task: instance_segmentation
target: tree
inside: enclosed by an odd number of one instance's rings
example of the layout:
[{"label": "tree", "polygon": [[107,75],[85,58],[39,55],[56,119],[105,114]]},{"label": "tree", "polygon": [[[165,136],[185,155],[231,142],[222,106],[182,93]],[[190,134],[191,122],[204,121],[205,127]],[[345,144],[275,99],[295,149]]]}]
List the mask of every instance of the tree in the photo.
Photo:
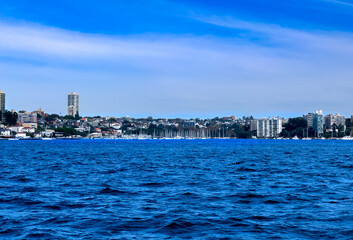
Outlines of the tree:
[{"label": "tree", "polygon": [[70,115],[66,115],[65,117],[64,115],[64,119],[69,120],[74,120],[75,118],[75,117]]},{"label": "tree", "polygon": [[62,128],[56,128],[55,131],[58,132],[63,133],[64,136],[68,136],[77,135],[83,136],[83,137],[87,135],[88,134],[84,132],[84,133],[78,131],[74,128],[68,128],[64,127]]},{"label": "tree", "polygon": [[298,118],[290,118],[287,123],[282,126],[284,126],[284,130],[282,131],[280,135],[287,138],[297,136],[301,138],[306,137],[306,134],[307,122],[304,118],[300,117],[296,117]]},{"label": "tree", "polygon": [[5,116],[5,125],[7,125],[12,126],[17,124],[18,116],[19,115],[15,112],[5,111],[4,118]]},{"label": "tree", "polygon": [[44,119],[49,122],[51,121],[55,121],[58,117],[59,118],[61,117],[57,114],[50,114]]}]

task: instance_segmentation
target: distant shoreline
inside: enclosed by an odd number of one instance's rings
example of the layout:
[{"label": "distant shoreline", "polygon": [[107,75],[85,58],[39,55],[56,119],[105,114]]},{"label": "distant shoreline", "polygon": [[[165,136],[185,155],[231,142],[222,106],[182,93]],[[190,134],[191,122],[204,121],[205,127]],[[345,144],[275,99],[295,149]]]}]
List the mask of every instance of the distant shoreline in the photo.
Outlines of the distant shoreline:
[{"label": "distant shoreline", "polygon": [[91,140],[95,141],[102,140],[117,141],[121,141],[136,140],[141,141],[145,140],[152,141],[159,140],[157,141],[178,140],[189,140],[187,141],[194,140],[254,140],[252,141],[261,140],[276,140],[281,141],[279,140],[286,141],[323,141],[327,140],[334,141],[338,140],[341,141],[353,140],[353,138],[351,139],[347,139],[341,138],[333,139],[327,138],[329,139],[322,139],[318,138],[314,139],[279,139],[272,138],[274,139],[268,138],[142,138],[144,139],[138,138],[63,138],[41,139],[26,139],[4,138],[0,138],[0,141],[84,141]]}]

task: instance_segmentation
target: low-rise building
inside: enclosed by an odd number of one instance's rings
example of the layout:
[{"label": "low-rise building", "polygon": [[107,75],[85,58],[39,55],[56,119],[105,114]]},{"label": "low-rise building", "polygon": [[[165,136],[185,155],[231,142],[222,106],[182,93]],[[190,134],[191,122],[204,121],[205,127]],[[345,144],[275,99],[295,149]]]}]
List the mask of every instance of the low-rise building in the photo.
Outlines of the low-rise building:
[{"label": "low-rise building", "polygon": [[12,132],[17,132],[15,133],[22,132],[23,132],[23,128],[25,127],[21,126],[17,125],[18,126],[13,126],[9,128]]},{"label": "low-rise building", "polygon": [[18,114],[18,118],[17,122],[24,123],[37,123],[37,114],[35,113],[31,113],[24,111],[20,111]]},{"label": "low-rise building", "polygon": [[8,129],[0,129],[0,136],[3,137],[10,137],[11,135],[11,131]]}]

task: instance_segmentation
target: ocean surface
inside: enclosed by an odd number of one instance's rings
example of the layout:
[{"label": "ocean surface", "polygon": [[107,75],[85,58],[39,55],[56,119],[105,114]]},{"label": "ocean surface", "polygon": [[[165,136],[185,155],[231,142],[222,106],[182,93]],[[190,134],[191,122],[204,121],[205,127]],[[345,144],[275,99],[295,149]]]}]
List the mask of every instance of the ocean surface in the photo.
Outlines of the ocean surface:
[{"label": "ocean surface", "polygon": [[56,140],[52,141],[0,141],[0,238],[5,239],[353,239],[353,141],[336,141],[314,140],[310,141],[280,140]]}]

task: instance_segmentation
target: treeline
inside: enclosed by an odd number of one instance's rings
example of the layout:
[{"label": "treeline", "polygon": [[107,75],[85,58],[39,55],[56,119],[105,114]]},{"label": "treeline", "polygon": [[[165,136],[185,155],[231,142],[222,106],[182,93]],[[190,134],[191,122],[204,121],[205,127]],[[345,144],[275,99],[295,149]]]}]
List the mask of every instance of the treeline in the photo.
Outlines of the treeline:
[{"label": "treeline", "polygon": [[[307,122],[304,118],[300,117],[296,117],[298,118],[290,118],[287,123],[283,124],[283,129],[280,135],[281,137],[288,138],[292,138],[296,136],[299,138],[307,138],[305,137],[312,138],[317,137],[317,134],[313,127],[308,127]],[[324,125],[324,130],[323,137],[328,138],[334,137],[339,138],[341,138],[345,136],[349,136],[351,133],[352,125],[350,119],[346,119],[346,131],[344,127],[345,126],[333,124],[332,129],[332,131],[328,132],[325,131],[325,127]]]}]

